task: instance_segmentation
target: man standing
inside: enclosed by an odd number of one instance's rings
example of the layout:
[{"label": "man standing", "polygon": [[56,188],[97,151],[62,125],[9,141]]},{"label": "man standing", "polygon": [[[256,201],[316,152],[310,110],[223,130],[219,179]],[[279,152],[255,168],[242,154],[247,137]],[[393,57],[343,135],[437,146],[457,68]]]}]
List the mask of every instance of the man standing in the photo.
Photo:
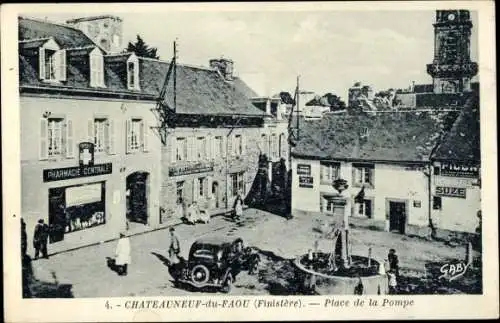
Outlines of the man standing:
[{"label": "man standing", "polygon": [[35,252],[35,259],[39,259],[38,258],[41,251],[43,257],[47,259],[48,259],[47,247],[48,237],[48,226],[45,224],[43,219],[39,219],[34,231],[33,246],[34,244]]},{"label": "man standing", "polygon": [[24,258],[26,254],[27,248],[27,237],[26,228],[26,224],[22,218],[21,219],[21,248],[22,258]]},{"label": "man standing", "polygon": [[[175,235],[175,230],[172,226],[169,230],[170,231],[171,239],[170,245],[168,250],[170,261],[173,263],[178,261],[179,259],[180,249],[180,245],[179,240],[176,234]],[[173,260],[173,256],[175,255],[177,259],[176,258],[174,262]]]},{"label": "man standing", "polygon": [[391,249],[389,250],[388,259],[390,267],[390,270],[393,271],[397,278],[398,276],[399,278],[399,262],[398,257],[396,254],[396,253],[395,249]]},{"label": "man standing", "polygon": [[124,233],[120,233],[120,238],[117,245],[115,253],[116,258],[115,259],[115,263],[117,267],[118,271],[118,275],[122,275],[126,276],[127,274],[128,264],[132,263],[131,262],[131,257],[130,252],[131,254],[130,240]]}]

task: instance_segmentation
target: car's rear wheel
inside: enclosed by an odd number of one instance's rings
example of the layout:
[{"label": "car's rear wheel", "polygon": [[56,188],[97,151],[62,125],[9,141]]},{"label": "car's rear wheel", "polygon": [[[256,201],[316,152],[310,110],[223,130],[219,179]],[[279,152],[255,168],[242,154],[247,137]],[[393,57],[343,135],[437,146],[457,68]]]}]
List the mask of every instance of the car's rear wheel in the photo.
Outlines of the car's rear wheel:
[{"label": "car's rear wheel", "polygon": [[234,280],[232,275],[233,274],[229,273],[223,283],[221,288],[222,292],[227,293],[228,293],[231,291],[232,285]]},{"label": "car's rear wheel", "polygon": [[199,264],[192,268],[190,276],[191,280],[195,286],[200,287],[204,286],[209,280],[210,276],[210,273],[208,269],[205,265]]}]

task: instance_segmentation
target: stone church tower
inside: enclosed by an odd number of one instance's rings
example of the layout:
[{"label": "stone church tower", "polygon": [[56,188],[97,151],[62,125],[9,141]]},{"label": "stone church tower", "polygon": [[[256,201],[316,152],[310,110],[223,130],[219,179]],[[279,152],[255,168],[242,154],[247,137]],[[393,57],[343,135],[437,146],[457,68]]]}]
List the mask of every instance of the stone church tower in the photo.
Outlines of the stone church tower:
[{"label": "stone church tower", "polygon": [[119,53],[123,51],[122,19],[118,17],[109,15],[104,15],[102,16],[97,16],[73,19],[66,21],[66,23],[82,31],[91,39],[108,53]]},{"label": "stone church tower", "polygon": [[470,12],[467,10],[438,10],[436,13],[436,23],[434,24],[435,38],[434,58],[432,64],[427,64],[427,73],[433,77],[433,88],[434,93],[458,93],[471,91],[470,81],[472,77],[476,75],[478,71],[478,64],[470,61],[470,40],[472,25],[470,18]]}]

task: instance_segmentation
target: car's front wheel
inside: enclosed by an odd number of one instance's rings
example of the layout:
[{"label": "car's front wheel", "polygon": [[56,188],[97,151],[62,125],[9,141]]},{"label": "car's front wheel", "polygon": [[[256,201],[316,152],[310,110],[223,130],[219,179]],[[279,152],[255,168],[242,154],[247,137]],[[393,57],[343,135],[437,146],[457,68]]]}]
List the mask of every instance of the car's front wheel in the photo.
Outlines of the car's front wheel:
[{"label": "car's front wheel", "polygon": [[234,280],[232,275],[233,274],[229,273],[223,283],[221,288],[222,292],[227,293],[228,293],[231,291],[232,285]]}]

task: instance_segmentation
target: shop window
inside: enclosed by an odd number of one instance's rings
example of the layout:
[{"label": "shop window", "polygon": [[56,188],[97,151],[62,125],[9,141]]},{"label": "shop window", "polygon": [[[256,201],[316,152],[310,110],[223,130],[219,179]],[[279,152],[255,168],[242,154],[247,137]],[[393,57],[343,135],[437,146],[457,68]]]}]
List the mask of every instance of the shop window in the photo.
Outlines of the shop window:
[{"label": "shop window", "polygon": [[331,185],[335,179],[339,178],[340,174],[340,163],[332,162],[320,162],[321,170],[320,168],[321,178],[321,182],[324,184],[329,184]]},{"label": "shop window", "polygon": [[442,208],[442,198],[439,196],[434,196],[433,199],[433,209],[436,210],[441,210]]},{"label": "shop window", "polygon": [[176,202],[177,204],[181,204],[181,203],[184,199],[183,193],[184,189],[184,181],[181,181],[176,183]]},{"label": "shop window", "polygon": [[230,196],[236,196],[239,191],[243,196],[245,193],[244,177],[245,173],[244,172],[240,172],[238,173],[234,173],[230,175],[231,182],[230,189]]},{"label": "shop window", "polygon": [[145,151],[149,150],[148,149],[147,140],[148,134],[146,121],[140,118],[132,118],[131,120],[127,120],[127,153],[135,152],[140,150],[141,148]]},{"label": "shop window", "polygon": [[187,142],[186,138],[182,138],[182,137],[176,139],[176,160],[178,161],[182,161],[187,159]]},{"label": "shop window", "polygon": [[49,217],[50,239],[51,243],[57,242],[63,240],[65,235],[74,232],[105,224],[106,223],[105,212],[105,182],[96,183],[49,189]]},{"label": "shop window", "polygon": [[368,185],[372,187],[374,186],[374,180],[373,182],[374,174],[374,165],[368,164],[353,164],[353,181],[355,186],[359,186]]}]

